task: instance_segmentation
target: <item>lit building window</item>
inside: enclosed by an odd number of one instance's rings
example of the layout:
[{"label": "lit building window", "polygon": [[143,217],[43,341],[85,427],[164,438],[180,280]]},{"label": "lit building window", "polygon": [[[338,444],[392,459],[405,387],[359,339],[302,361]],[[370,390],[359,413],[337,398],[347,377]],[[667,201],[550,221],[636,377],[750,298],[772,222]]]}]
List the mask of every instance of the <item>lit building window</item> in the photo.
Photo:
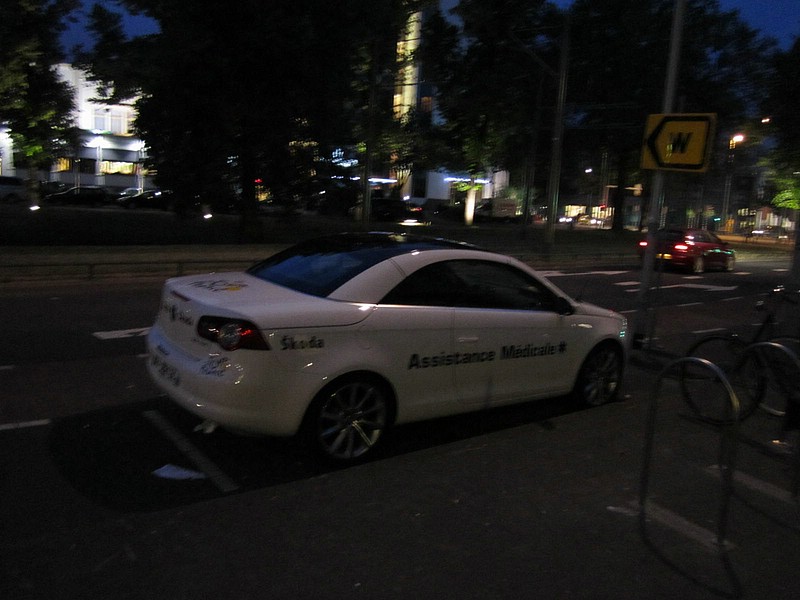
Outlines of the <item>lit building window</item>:
[{"label": "lit building window", "polygon": [[101,109],[96,109],[94,113],[94,130],[99,131],[109,131],[108,122],[108,116],[109,108],[103,108]]},{"label": "lit building window", "polygon": [[115,174],[132,175],[136,173],[136,163],[116,161],[101,161],[100,166],[100,172],[103,174]]},{"label": "lit building window", "polygon": [[420,98],[420,104],[419,109],[420,107],[421,112],[427,113],[431,113],[433,110],[433,98],[430,96],[424,96]]}]

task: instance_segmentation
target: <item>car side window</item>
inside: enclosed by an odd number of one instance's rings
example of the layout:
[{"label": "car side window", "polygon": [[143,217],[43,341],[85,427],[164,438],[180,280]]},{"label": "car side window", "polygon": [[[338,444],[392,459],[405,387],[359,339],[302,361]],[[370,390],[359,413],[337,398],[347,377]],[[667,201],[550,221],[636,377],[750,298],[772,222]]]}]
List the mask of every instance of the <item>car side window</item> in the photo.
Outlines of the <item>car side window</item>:
[{"label": "car side window", "polygon": [[474,308],[528,310],[554,310],[555,298],[551,291],[534,278],[510,265],[487,261],[465,260],[455,260],[430,265],[413,273],[391,291],[381,302],[385,304],[467,307]]},{"label": "car side window", "polygon": [[459,295],[460,282],[455,279],[447,263],[436,263],[419,269],[407,277],[384,297],[381,303],[388,304],[430,306],[455,306]]},{"label": "car side window", "polygon": [[457,306],[477,308],[523,310],[554,310],[555,298],[551,291],[530,275],[510,265],[486,261],[453,261],[448,264],[462,283],[464,292],[459,299]]}]

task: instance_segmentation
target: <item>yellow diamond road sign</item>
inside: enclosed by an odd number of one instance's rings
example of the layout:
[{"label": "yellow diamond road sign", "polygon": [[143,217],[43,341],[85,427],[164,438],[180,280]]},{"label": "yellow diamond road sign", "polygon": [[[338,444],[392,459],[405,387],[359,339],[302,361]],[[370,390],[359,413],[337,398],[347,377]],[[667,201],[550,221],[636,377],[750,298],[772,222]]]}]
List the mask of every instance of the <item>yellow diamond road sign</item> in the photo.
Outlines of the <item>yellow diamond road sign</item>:
[{"label": "yellow diamond road sign", "polygon": [[653,114],[648,117],[643,143],[641,167],[645,169],[653,169],[695,172],[699,173],[707,171],[716,121],[716,114]]}]

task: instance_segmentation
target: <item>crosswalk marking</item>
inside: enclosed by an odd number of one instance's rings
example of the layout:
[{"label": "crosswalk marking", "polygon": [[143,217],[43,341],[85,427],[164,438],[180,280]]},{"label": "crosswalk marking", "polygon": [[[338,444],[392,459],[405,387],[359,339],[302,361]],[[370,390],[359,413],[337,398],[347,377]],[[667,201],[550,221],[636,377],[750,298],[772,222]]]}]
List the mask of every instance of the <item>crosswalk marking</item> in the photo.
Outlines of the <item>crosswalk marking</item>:
[{"label": "crosswalk marking", "polygon": [[151,327],[141,327],[143,328],[138,328],[118,330],[93,332],[93,336],[101,340],[119,339],[139,337],[143,337],[147,335]]}]

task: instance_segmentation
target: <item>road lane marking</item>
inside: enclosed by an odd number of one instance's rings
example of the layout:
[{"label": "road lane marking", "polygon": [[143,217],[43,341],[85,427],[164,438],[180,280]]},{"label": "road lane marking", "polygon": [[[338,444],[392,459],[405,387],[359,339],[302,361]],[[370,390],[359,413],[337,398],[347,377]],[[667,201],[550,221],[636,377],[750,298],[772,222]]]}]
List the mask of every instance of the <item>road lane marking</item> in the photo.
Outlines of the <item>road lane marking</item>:
[{"label": "road lane marking", "polygon": [[37,427],[50,425],[53,421],[50,419],[41,419],[39,420],[34,420],[30,421],[13,423],[5,424],[0,425],[0,431],[6,431],[27,428]]},{"label": "road lane marking", "polygon": [[[676,284],[656,287],[652,290],[661,290],[682,288],[702,290],[708,292],[717,292],[732,291],[736,290],[739,286],[718,286],[703,284],[682,283],[684,284]],[[630,289],[626,292],[636,292],[636,289]]]},{"label": "road lane marking", "polygon": [[142,337],[147,335],[151,327],[145,327],[143,328],[137,328],[121,330],[105,331],[93,332],[93,336],[102,340]]},{"label": "road lane marking", "polygon": [[577,272],[549,271],[537,271],[537,273],[545,277],[574,276],[593,275],[614,276],[630,272],[628,270],[623,270],[619,271],[599,271]]},{"label": "road lane marking", "polygon": [[240,486],[231,479],[212,461],[207,457],[187,438],[179,431],[159,412],[155,410],[149,410],[142,413],[144,417],[148,419],[196,468],[205,473],[218,489],[224,493],[232,492],[238,490]]}]

